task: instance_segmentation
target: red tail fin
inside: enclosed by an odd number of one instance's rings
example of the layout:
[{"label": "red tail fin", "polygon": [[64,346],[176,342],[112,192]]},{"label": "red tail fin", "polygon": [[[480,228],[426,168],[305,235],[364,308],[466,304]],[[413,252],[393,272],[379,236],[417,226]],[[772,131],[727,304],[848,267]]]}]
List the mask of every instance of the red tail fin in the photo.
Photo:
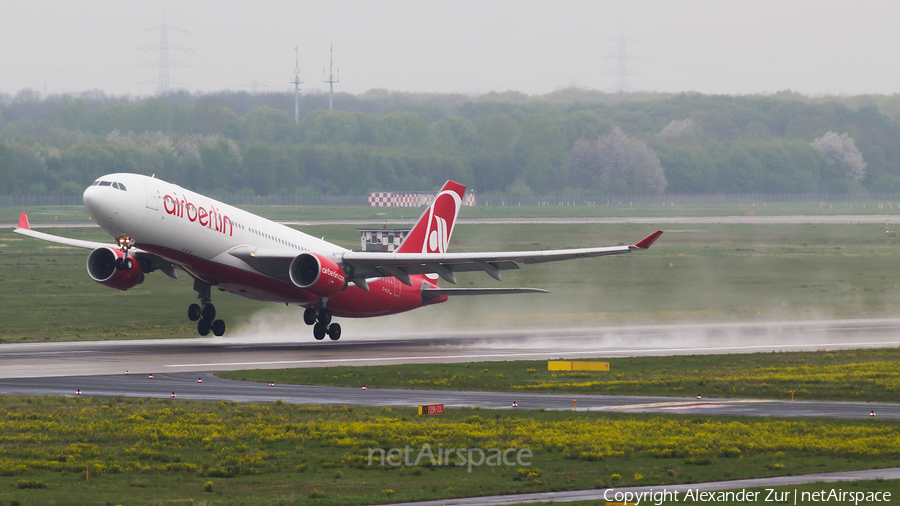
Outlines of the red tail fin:
[{"label": "red tail fin", "polygon": [[401,253],[443,253],[447,250],[455,222],[462,202],[466,187],[452,181],[447,181],[438,193],[429,207],[422,215],[396,252]]}]

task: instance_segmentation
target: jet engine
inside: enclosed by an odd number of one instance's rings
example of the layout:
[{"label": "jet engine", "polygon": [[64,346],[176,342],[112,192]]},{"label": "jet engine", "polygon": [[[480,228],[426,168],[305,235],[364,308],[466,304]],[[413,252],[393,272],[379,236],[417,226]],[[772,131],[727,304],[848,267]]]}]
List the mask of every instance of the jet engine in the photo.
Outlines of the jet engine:
[{"label": "jet engine", "polygon": [[346,287],[345,273],[339,265],[331,259],[315,253],[302,253],[293,259],[289,268],[290,280],[297,286],[316,295],[326,297],[334,294]]},{"label": "jet engine", "polygon": [[[121,290],[127,290],[142,282],[143,278],[142,270],[137,259],[130,255],[126,258],[124,253],[119,249],[112,247],[101,247],[92,251],[87,260],[87,271],[92,279],[106,286]],[[130,260],[130,269],[126,270],[127,264]]]}]

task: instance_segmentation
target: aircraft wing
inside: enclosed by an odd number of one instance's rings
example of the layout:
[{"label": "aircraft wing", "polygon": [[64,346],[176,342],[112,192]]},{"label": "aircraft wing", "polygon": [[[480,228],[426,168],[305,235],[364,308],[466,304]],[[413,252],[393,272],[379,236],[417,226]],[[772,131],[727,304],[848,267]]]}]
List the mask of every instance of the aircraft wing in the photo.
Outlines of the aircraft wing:
[{"label": "aircraft wing", "polygon": [[341,261],[353,267],[352,280],[376,276],[395,277],[405,284],[411,285],[409,274],[436,274],[450,283],[457,284],[454,272],[483,271],[500,281],[500,270],[519,269],[519,263],[529,264],[630,253],[633,249],[648,249],[659,237],[663,232],[657,231],[633,245],[606,247],[536,251],[451,253],[402,253],[344,252]]},{"label": "aircraft wing", "polygon": [[96,248],[109,246],[111,244],[98,242],[81,240],[57,236],[40,232],[30,229],[25,229],[20,227],[13,230],[15,233],[42,240],[74,247],[89,249],[96,249]]},{"label": "aircraft wing", "polygon": [[15,233],[42,240],[79,248],[90,249],[95,249],[101,247],[106,247],[110,244],[98,242],[81,240],[57,236],[36,231],[31,229],[26,212],[22,212],[19,221],[17,228],[13,230]]},{"label": "aircraft wing", "polygon": [[[99,248],[112,247],[116,247],[108,243],[75,239],[58,236],[32,230],[26,213],[22,211],[18,225],[13,232],[26,236],[63,245],[92,250]],[[129,253],[136,257],[143,257],[150,261],[151,271],[158,269],[174,279],[178,279],[175,271],[176,265],[154,254],[136,248],[132,248]]]}]

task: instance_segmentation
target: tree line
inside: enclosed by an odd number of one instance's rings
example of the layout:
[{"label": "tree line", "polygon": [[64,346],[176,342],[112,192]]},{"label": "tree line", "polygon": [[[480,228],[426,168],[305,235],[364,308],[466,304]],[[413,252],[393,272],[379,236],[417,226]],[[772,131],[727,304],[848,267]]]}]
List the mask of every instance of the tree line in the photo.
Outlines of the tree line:
[{"label": "tree line", "polygon": [[99,92],[45,96],[30,88],[13,95],[0,94],[0,194],[78,194],[99,175],[115,172],[149,173],[201,192],[216,194],[277,195],[311,194],[360,195],[369,191],[434,189],[451,178],[481,192],[521,194],[647,194],[900,192],[900,95],[812,98],[790,92],[743,97],[694,94],[614,93],[569,89],[541,96],[528,96],[517,92],[491,93],[476,97],[448,94],[416,94],[373,90],[360,95],[336,94],[334,110],[327,110],[327,94],[313,93],[301,95],[299,123],[295,121],[292,93],[221,92],[212,94],[173,93],[160,97],[116,97]]}]

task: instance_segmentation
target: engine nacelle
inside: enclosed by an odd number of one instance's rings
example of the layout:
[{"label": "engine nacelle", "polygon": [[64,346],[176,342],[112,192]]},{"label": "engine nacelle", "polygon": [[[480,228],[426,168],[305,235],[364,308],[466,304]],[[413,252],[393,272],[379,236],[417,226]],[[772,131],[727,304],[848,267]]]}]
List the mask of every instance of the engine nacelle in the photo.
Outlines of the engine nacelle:
[{"label": "engine nacelle", "polygon": [[133,264],[131,270],[117,270],[116,266],[117,260],[124,259],[125,255],[121,250],[113,247],[101,247],[92,251],[87,260],[87,271],[92,279],[106,286],[122,290],[130,289],[140,283],[142,279],[142,270],[137,259],[130,255],[129,256]]},{"label": "engine nacelle", "polygon": [[345,274],[342,268],[331,259],[314,253],[302,253],[291,262],[289,270],[290,279],[295,285],[318,296],[330,296],[342,290],[346,284]]}]

